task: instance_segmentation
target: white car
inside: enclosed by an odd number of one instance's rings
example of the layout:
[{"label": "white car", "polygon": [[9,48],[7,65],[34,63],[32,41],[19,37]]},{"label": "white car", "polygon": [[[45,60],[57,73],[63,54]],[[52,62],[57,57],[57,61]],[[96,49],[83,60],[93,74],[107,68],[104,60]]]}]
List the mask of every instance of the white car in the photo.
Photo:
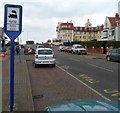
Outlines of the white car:
[{"label": "white car", "polygon": [[66,46],[59,46],[58,49],[58,51],[64,51],[65,47]]},{"label": "white car", "polygon": [[86,56],[87,52],[86,50],[82,45],[78,44],[74,44],[72,47],[72,53],[75,54],[85,54]]},{"label": "white car", "polygon": [[37,65],[44,65],[42,64],[48,65],[52,65],[54,68],[56,64],[56,60],[55,59],[53,50],[50,48],[37,48],[35,52],[34,59],[34,66],[36,69]]}]

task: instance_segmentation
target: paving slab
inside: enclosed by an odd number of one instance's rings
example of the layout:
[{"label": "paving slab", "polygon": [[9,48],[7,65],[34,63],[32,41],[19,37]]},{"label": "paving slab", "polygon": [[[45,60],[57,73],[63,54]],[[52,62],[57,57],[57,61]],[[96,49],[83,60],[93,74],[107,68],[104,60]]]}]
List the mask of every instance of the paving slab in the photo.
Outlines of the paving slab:
[{"label": "paving slab", "polygon": [[[14,75],[15,79],[14,80],[14,105],[15,103],[14,107],[14,111],[34,111],[33,101],[31,91],[31,86],[29,78],[28,69],[27,70],[26,60],[24,55],[20,55],[20,57],[17,55],[15,55],[15,60],[14,58],[15,63],[14,70],[15,68]],[[10,58],[9,54],[7,54],[5,59],[2,64],[2,73],[3,71],[2,76],[2,111],[9,111],[10,101],[9,102],[10,98]],[[20,59],[21,57],[21,61],[20,63]]]}]

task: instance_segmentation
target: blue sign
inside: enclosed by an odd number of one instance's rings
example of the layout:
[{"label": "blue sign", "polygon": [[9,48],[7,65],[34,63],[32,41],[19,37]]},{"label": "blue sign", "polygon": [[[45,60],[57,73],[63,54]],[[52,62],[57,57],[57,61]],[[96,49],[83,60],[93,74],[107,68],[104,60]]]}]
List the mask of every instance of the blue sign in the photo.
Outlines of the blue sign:
[{"label": "blue sign", "polygon": [[20,34],[22,30],[22,6],[18,5],[7,4],[5,5],[4,20],[4,33],[6,33],[6,34],[10,39],[11,41],[10,44],[11,42],[10,47],[10,112],[13,112],[14,104],[14,41]]},{"label": "blue sign", "polygon": [[22,30],[22,6],[18,5],[6,4],[5,6],[4,21],[4,31],[8,37],[12,40],[13,40],[17,37],[18,37]]}]

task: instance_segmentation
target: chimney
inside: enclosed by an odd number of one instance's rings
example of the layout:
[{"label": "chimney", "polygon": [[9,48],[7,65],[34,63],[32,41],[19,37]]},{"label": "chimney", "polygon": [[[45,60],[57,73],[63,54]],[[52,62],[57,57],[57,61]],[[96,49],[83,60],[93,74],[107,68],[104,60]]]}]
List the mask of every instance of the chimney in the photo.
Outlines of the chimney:
[{"label": "chimney", "polygon": [[119,18],[119,14],[117,12],[115,15],[116,18]]}]

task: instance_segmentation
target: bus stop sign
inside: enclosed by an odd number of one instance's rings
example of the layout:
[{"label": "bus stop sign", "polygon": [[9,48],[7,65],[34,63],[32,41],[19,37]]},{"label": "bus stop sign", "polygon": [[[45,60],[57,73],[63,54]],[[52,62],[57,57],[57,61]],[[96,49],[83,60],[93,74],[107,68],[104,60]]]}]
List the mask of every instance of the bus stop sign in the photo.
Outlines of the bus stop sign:
[{"label": "bus stop sign", "polygon": [[7,4],[5,5],[4,16],[4,33],[6,33],[6,34],[10,39],[11,40],[10,43],[10,112],[13,112],[14,104],[14,42],[15,38],[17,38],[20,34],[22,30],[22,6],[18,5]]},{"label": "bus stop sign", "polygon": [[13,40],[17,37],[18,37],[22,30],[22,6],[18,5],[7,4],[5,5],[4,20],[4,31],[8,37],[12,40]]}]

